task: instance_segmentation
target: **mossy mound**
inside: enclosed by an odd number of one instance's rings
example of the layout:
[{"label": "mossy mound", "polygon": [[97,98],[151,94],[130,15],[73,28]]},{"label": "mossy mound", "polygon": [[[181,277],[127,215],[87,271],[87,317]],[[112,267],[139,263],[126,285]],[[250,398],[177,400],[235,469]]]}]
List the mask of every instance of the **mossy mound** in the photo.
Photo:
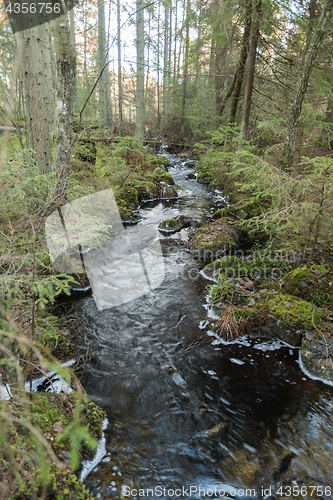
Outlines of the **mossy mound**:
[{"label": "mossy mound", "polygon": [[202,271],[203,275],[207,278],[216,281],[221,277],[221,281],[233,280],[234,284],[238,283],[242,280],[248,280],[253,281],[256,287],[262,286],[269,287],[276,281],[280,279],[284,274],[290,270],[291,264],[280,259],[268,256],[259,252],[254,252],[250,258],[243,259],[237,255],[240,252],[236,250],[233,255],[227,255],[207,265]]},{"label": "mossy mound", "polygon": [[139,195],[137,190],[132,186],[128,184],[120,188],[115,188],[115,197],[120,214],[127,213],[138,208],[139,202]]},{"label": "mossy mound", "polygon": [[270,205],[270,200],[260,200],[255,197],[249,197],[245,198],[241,198],[238,202],[228,206],[221,210],[221,216],[227,216],[234,217],[238,219],[247,220],[260,215],[269,209]]},{"label": "mossy mound", "polygon": [[301,298],[312,302],[318,307],[327,307],[333,310],[333,290],[332,286],[333,276],[332,272],[321,265],[312,264],[311,266],[303,266],[295,269],[284,276],[284,281],[283,290],[287,293],[301,297]]},{"label": "mossy mound", "polygon": [[285,293],[278,293],[269,295],[263,294],[261,301],[270,313],[283,322],[284,325],[291,328],[299,328],[305,330],[310,330],[314,328],[313,323],[318,324],[322,317],[322,313],[316,311],[312,303]]},{"label": "mossy mound", "polygon": [[154,200],[160,198],[161,193],[161,189],[158,185],[153,182],[145,181],[137,179],[139,180],[134,180],[127,183],[136,190],[138,194],[138,201],[145,201]]},{"label": "mossy mound", "polygon": [[170,173],[166,172],[166,171],[159,167],[158,167],[151,173],[147,173],[147,178],[152,180],[153,182],[158,183],[163,182],[167,184],[168,185],[173,185],[175,184],[173,179]]},{"label": "mossy mound", "polygon": [[[20,473],[20,480],[13,473],[9,464],[0,457],[0,478],[8,479],[2,485],[2,492],[8,498],[19,500],[29,498],[41,498],[71,500],[87,500],[92,497],[87,493],[84,484],[78,479],[78,471],[69,464],[70,458],[71,434],[59,441],[58,437],[66,426],[72,423],[76,406],[80,404],[81,412],[81,424],[93,437],[97,438],[101,436],[102,422],[106,418],[106,414],[85,396],[80,400],[77,393],[66,394],[34,393],[31,402],[30,416],[29,421],[47,442],[50,448],[62,463],[62,468],[50,462],[48,470],[41,473],[41,457],[32,434],[14,422],[9,422],[8,436],[18,450],[10,459],[15,462],[15,467]],[[93,453],[90,449],[84,447],[80,457],[91,458]],[[21,409],[13,406],[12,413],[17,418],[22,419]],[[4,449],[2,456],[7,457]],[[46,455],[44,459],[46,466]]]},{"label": "mossy mound", "polygon": [[236,223],[229,221],[220,219],[205,227],[200,228],[194,231],[191,237],[189,246],[192,252],[197,253],[199,258],[205,262],[214,260],[227,252],[229,249],[237,247],[239,239],[239,228]]}]

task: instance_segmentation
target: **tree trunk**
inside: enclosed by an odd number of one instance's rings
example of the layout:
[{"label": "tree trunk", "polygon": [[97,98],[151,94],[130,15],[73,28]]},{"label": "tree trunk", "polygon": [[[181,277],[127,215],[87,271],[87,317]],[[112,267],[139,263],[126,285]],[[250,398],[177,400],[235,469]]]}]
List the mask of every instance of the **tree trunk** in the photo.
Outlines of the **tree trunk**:
[{"label": "tree trunk", "polygon": [[250,34],[251,24],[252,0],[246,0],[245,19],[244,32],[242,40],[242,45],[240,57],[237,68],[234,83],[234,89],[232,99],[230,115],[229,119],[230,123],[235,123],[236,117],[237,109],[241,91],[244,73],[244,70],[248,54],[248,43]]},{"label": "tree trunk", "polygon": [[165,120],[166,116],[167,102],[167,98],[168,76],[168,45],[169,23],[169,0],[165,0],[164,5],[165,14],[164,37],[164,52],[163,85],[163,119]]},{"label": "tree trunk", "polygon": [[303,101],[307,88],[309,79],[313,66],[315,60],[326,29],[329,24],[332,15],[333,5],[333,0],[325,0],[315,32],[309,46],[304,62],[302,72],[299,79],[295,94],[294,100],[289,118],[288,127],[287,138],[282,151],[280,161],[280,167],[286,171],[290,166],[295,149],[296,143],[296,138],[297,122],[301,114]]},{"label": "tree trunk", "polygon": [[26,115],[26,123],[28,146],[35,151],[35,160],[40,172],[45,173],[52,171],[51,145],[50,138],[54,116],[54,97],[52,92],[53,88],[51,65],[49,32],[47,24],[43,24],[23,31],[22,36],[19,32],[19,37],[22,37],[22,67],[24,79],[24,88]]},{"label": "tree trunk", "polygon": [[157,54],[157,128],[159,128],[161,119],[160,114],[160,6],[160,2],[158,2],[158,17],[157,24],[158,22],[158,27]]},{"label": "tree trunk", "polygon": [[118,60],[118,98],[119,120],[119,135],[122,135],[123,111],[123,97],[122,74],[122,69],[121,46],[121,28],[120,5],[120,0],[117,0],[117,38]]},{"label": "tree trunk", "polygon": [[76,70],[76,64],[75,49],[71,42],[71,38],[67,14],[52,20],[52,29],[54,37],[54,44],[56,60],[57,77],[56,114],[56,135],[54,139],[54,162],[56,171],[64,181],[61,187],[64,188],[70,169],[71,140],[73,113],[73,105],[75,92]]},{"label": "tree trunk", "polygon": [[251,33],[249,56],[249,62],[245,92],[245,98],[243,110],[242,127],[242,135],[245,140],[248,128],[250,115],[250,111],[252,99],[254,77],[255,73],[256,55],[257,46],[260,32],[259,31],[259,18],[261,11],[261,0],[254,0],[255,4],[253,10]]},{"label": "tree trunk", "polygon": [[144,64],[144,0],[137,0],[136,36],[137,64],[137,72],[136,95],[136,107],[135,130],[135,137],[142,143],[144,136]]},{"label": "tree trunk", "polygon": [[100,75],[103,72],[98,84],[99,92],[99,111],[102,122],[104,126],[111,129],[113,120],[112,113],[109,68],[105,64],[107,63],[108,53],[106,45],[105,22],[105,17],[104,0],[98,0],[98,71]]},{"label": "tree trunk", "polygon": [[191,7],[190,0],[187,0],[186,9],[186,33],[185,37],[184,70],[183,82],[182,97],[182,109],[181,107],[182,114],[182,118],[184,118],[186,114],[186,103],[187,93],[188,77],[189,55],[189,28],[190,20],[189,22],[190,11]]}]

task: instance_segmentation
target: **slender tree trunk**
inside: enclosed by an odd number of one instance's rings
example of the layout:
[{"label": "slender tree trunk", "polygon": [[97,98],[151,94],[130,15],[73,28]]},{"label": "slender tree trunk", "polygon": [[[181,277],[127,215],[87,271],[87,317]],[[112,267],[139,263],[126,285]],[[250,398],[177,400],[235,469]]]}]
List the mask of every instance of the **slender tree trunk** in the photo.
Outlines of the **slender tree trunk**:
[{"label": "slender tree trunk", "polygon": [[173,81],[174,85],[176,84],[176,80],[177,62],[177,30],[178,6],[178,0],[176,0],[175,9],[175,18],[174,37],[174,64]]},{"label": "slender tree trunk", "polygon": [[[84,72],[84,78],[87,79],[87,34],[87,13],[84,9],[83,20],[83,27],[84,47],[84,69],[83,74]],[[83,8],[85,9],[86,5],[86,2],[84,2],[84,4]]]},{"label": "slender tree trunk", "polygon": [[169,33],[169,0],[165,0],[164,5],[165,14],[164,35],[164,59],[163,82],[163,119],[165,120],[166,116],[167,102],[167,98],[168,76],[168,69],[169,65],[168,60],[168,43],[169,37],[168,39]]},{"label": "slender tree trunk", "polygon": [[243,110],[242,127],[242,135],[245,140],[249,123],[251,103],[252,101],[253,86],[255,71],[256,57],[256,53],[259,36],[259,18],[261,11],[261,0],[254,0],[255,4],[252,18],[251,37],[250,41],[249,60],[249,65],[248,69],[245,93],[245,98]]},{"label": "slender tree trunk", "polygon": [[245,16],[244,33],[243,35],[241,53],[236,72],[234,84],[234,88],[231,105],[230,115],[229,119],[230,123],[235,123],[236,117],[237,109],[241,92],[242,85],[245,67],[248,54],[248,43],[250,34],[251,24],[252,0],[246,0]]},{"label": "slender tree trunk", "polygon": [[289,168],[295,150],[296,142],[296,138],[297,122],[301,114],[303,101],[307,88],[309,79],[316,57],[327,27],[331,19],[333,7],[333,0],[325,0],[315,32],[309,46],[304,62],[302,72],[300,76],[296,90],[293,105],[289,117],[287,138],[282,151],[280,161],[280,167],[286,170]]},{"label": "slender tree trunk", "polygon": [[54,161],[56,172],[61,175],[64,181],[64,185],[69,174],[70,168],[71,142],[73,111],[73,105],[75,92],[76,70],[76,64],[75,49],[71,42],[71,37],[67,14],[52,20],[52,29],[54,37],[54,44],[56,60],[57,78],[57,90],[56,101],[57,105],[56,126],[56,135],[54,141]]},{"label": "slender tree trunk", "polygon": [[137,72],[136,95],[136,107],[135,130],[135,137],[142,143],[144,136],[144,62],[144,7],[145,3],[144,0],[137,0],[136,36],[137,64]]},{"label": "slender tree trunk", "polygon": [[147,47],[146,68],[147,66],[146,75],[146,81],[145,100],[145,114],[146,112],[146,108],[149,101],[149,73],[150,53],[150,41],[151,41],[150,37],[151,19],[151,15],[149,11],[148,16],[148,34]]},{"label": "slender tree trunk", "polygon": [[185,37],[184,70],[183,82],[182,97],[182,117],[184,118],[186,114],[186,103],[187,93],[188,77],[189,55],[189,27],[190,23],[189,21],[190,11],[191,7],[190,0],[187,0],[186,7],[186,33]]},{"label": "slender tree trunk", "polygon": [[22,40],[22,65],[24,80],[24,86],[26,117],[26,123],[28,144],[35,152],[35,160],[41,173],[46,173],[52,171],[51,145],[50,136],[53,124],[54,114],[54,97],[52,93],[53,87],[51,64],[49,31],[47,24],[43,24],[24,31],[17,36]]},{"label": "slender tree trunk", "polygon": [[119,134],[122,135],[123,111],[123,96],[122,73],[122,69],[121,46],[121,29],[120,4],[120,0],[117,0],[117,38],[118,60],[118,98],[119,120]]},{"label": "slender tree trunk", "polygon": [[108,66],[104,67],[108,58],[108,51],[106,46],[105,17],[104,0],[98,0],[98,69],[99,75],[103,70],[103,73],[99,81],[98,87],[99,89],[99,110],[101,119],[106,128],[112,128],[112,123],[113,119],[111,102],[110,79],[109,70]]},{"label": "slender tree trunk", "polygon": [[157,128],[159,128],[161,119],[160,114],[160,7],[161,3],[159,1],[158,4],[158,21],[157,19],[158,25],[158,30],[157,51]]}]

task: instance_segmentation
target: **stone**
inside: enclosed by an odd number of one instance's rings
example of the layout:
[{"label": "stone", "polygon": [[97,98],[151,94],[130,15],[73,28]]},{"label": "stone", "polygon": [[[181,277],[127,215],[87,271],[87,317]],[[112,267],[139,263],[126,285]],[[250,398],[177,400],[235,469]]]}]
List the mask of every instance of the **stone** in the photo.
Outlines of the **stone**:
[{"label": "stone", "polygon": [[196,175],[193,173],[189,173],[186,177],[187,180],[196,180]]},{"label": "stone", "polygon": [[173,234],[180,231],[181,229],[186,228],[191,226],[192,222],[194,222],[195,221],[191,218],[187,216],[183,215],[178,215],[178,216],[172,219],[168,219],[164,221],[159,224],[158,229],[163,234]]}]

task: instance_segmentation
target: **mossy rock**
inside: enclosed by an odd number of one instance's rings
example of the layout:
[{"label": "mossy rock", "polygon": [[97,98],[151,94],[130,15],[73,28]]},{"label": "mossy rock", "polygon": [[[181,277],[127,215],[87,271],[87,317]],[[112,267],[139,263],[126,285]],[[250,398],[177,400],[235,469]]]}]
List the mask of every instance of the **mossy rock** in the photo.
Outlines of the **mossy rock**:
[{"label": "mossy rock", "polygon": [[185,164],[186,167],[191,168],[195,168],[197,164],[197,162],[193,161],[187,161]]},{"label": "mossy rock", "polygon": [[115,191],[115,196],[118,208],[121,214],[122,213],[137,209],[139,204],[139,197],[138,190],[132,186],[128,185],[125,185],[121,188],[117,188]]},{"label": "mossy rock", "polygon": [[294,345],[299,345],[302,334],[306,331],[310,331],[315,329],[314,325],[320,325],[324,314],[315,310],[313,304],[304,300],[285,293],[280,293],[272,294],[272,292],[260,293],[260,299],[257,305],[261,311],[266,311],[269,315],[267,325],[278,337]]},{"label": "mossy rock", "polygon": [[136,190],[138,194],[138,200],[141,201],[145,201],[154,200],[160,198],[161,190],[161,189],[158,185],[153,182],[138,180],[134,181],[132,181],[127,184],[131,184]]},{"label": "mossy rock", "polygon": [[205,227],[195,230],[191,236],[190,244],[189,245],[192,252],[197,253],[199,258],[205,262],[214,260],[225,254],[229,249],[237,247],[239,239],[239,228],[237,224],[230,222],[226,220],[220,219]]},{"label": "mossy rock", "polygon": [[180,215],[172,219],[168,219],[164,221],[159,224],[158,229],[164,234],[173,234],[183,229],[184,228],[190,227],[191,225],[195,225],[196,221],[184,215]]},{"label": "mossy rock", "polygon": [[147,172],[146,177],[157,183],[164,182],[168,185],[173,185],[175,184],[173,179],[170,173],[166,172],[166,171],[159,167],[157,167],[152,173],[148,173]]},{"label": "mossy rock", "polygon": [[318,307],[327,307],[333,310],[333,290],[331,284],[333,280],[332,272],[328,270],[322,265],[317,265],[313,264],[310,266],[304,266],[296,268],[284,276],[284,280],[283,291],[312,302]]}]

